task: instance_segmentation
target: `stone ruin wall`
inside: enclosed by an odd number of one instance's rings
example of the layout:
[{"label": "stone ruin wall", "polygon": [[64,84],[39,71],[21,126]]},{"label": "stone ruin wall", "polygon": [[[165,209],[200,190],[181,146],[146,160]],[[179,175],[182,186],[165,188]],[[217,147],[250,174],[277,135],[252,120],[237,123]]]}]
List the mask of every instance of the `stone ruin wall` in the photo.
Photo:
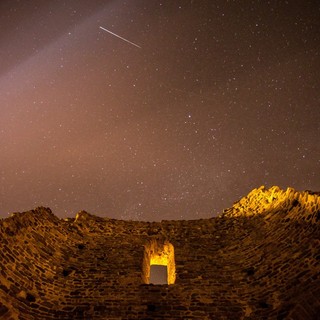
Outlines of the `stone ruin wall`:
[{"label": "stone ruin wall", "polygon": [[[296,219],[306,221],[313,223],[317,222],[317,215],[315,214],[319,209],[319,197],[320,193],[312,192],[310,191],[298,192],[292,188],[287,188],[285,191],[276,186],[266,189],[263,185],[262,187],[253,190],[245,197],[235,203],[231,209],[227,209],[224,213],[228,216],[251,216],[261,214],[267,214],[268,217],[274,216],[275,213],[279,213],[277,218],[281,217],[281,212],[285,212],[287,219]],[[301,211],[304,213],[301,215]]]},{"label": "stone ruin wall", "polygon": [[[0,319],[153,319],[317,319],[320,313],[320,230],[320,198],[318,194],[309,192],[300,193],[290,189],[283,191],[276,187],[268,189],[262,187],[253,191],[217,218],[185,221],[140,222],[100,218],[84,212],[78,213],[75,219],[59,219],[46,208],[40,208],[24,213],[18,213],[0,222]],[[149,284],[150,262],[159,259],[168,266],[168,280],[170,284],[158,285]]]}]

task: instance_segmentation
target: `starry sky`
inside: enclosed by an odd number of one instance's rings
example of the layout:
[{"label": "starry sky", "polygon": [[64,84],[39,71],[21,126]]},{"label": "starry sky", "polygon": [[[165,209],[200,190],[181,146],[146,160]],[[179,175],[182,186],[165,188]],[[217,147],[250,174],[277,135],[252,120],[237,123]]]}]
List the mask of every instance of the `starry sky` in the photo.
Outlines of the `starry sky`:
[{"label": "starry sky", "polygon": [[[194,219],[214,217],[256,187],[277,185],[283,188],[292,187],[298,190],[320,190],[320,55],[320,2],[305,0],[286,1],[170,0],[163,1],[147,0],[109,0],[29,1],[7,0],[0,3],[0,217],[7,217],[9,213],[25,211],[40,206],[50,207],[58,217],[73,217],[80,209],[104,217],[131,220]],[[101,26],[137,45],[133,45],[103,30]]]}]

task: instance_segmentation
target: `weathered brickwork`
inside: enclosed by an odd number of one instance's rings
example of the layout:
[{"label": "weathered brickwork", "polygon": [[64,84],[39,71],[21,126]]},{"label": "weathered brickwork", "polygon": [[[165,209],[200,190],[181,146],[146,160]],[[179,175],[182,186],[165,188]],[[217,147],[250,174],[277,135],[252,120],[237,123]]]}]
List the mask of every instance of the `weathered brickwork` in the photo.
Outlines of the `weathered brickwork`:
[{"label": "weathered brickwork", "polygon": [[[268,189],[262,187],[253,191],[217,218],[187,221],[139,222],[100,218],[84,212],[78,213],[75,219],[59,219],[51,213],[50,209],[41,207],[28,212],[15,214],[8,218],[0,221],[0,319],[41,319],[227,319],[319,319],[320,311],[320,194],[309,192],[297,192],[291,189],[284,191],[276,187]],[[151,262],[168,265],[168,285],[155,285],[149,284]]]}]

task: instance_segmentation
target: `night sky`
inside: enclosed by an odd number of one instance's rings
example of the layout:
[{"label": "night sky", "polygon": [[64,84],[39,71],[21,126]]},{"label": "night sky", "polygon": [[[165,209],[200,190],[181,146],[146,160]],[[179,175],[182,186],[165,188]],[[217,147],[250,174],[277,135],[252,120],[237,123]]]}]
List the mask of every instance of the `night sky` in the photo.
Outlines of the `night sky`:
[{"label": "night sky", "polygon": [[[0,217],[7,217],[9,213],[25,211],[40,206],[50,207],[58,217],[73,217],[80,209],[104,217],[133,220],[193,219],[214,217],[256,187],[277,185],[283,188],[292,187],[298,190],[320,190],[320,2],[304,0],[286,1],[169,0],[165,1],[144,0],[110,1],[85,0],[55,1],[27,1],[7,0],[0,3]],[[133,45],[103,30],[101,26],[137,45]]]}]

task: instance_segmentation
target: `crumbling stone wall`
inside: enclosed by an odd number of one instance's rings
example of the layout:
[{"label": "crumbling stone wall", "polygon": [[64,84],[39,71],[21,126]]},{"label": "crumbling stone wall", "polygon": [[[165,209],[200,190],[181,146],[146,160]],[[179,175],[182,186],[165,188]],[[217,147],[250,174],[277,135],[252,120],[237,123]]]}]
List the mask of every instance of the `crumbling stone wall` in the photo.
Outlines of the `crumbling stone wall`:
[{"label": "crumbling stone wall", "polygon": [[[173,221],[151,222],[124,221],[97,217],[84,212],[78,213],[75,219],[59,219],[47,208],[38,208],[32,211],[16,214],[0,222],[0,319],[196,319],[317,319],[320,313],[320,230],[320,198],[318,194],[309,192],[299,193],[292,189],[284,191],[276,187],[268,189],[262,187],[253,191],[217,218],[188,221]],[[170,266],[172,281],[169,285],[148,285],[148,264],[153,259],[159,259]]]}]

